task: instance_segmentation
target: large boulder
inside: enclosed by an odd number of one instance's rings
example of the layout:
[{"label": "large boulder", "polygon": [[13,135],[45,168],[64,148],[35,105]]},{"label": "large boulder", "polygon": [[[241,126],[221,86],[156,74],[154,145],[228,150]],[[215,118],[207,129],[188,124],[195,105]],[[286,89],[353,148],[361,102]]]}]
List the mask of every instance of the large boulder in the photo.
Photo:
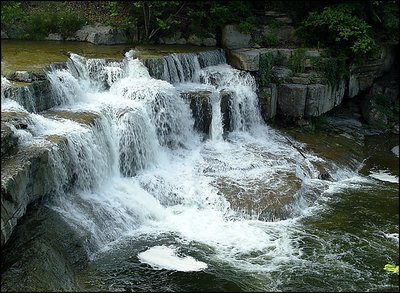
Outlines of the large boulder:
[{"label": "large boulder", "polygon": [[228,62],[234,67],[241,70],[252,71],[258,71],[259,69],[259,57],[260,53],[258,49],[252,49],[247,48],[243,49],[239,49],[231,50],[228,54]]},{"label": "large boulder", "polygon": [[127,38],[123,31],[114,29],[110,26],[106,26],[99,24],[93,25],[87,25],[83,27],[75,33],[75,36],[78,41],[86,41],[95,44],[102,44],[106,45],[121,44],[129,42]]}]

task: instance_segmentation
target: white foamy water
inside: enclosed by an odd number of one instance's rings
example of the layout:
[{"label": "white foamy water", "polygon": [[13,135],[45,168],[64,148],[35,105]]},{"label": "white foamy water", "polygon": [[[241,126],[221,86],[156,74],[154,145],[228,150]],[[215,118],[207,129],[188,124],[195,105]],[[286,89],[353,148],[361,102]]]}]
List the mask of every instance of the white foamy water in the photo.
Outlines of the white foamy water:
[{"label": "white foamy water", "polygon": [[[283,135],[263,124],[259,111],[254,78],[249,74],[220,63],[225,59],[220,53],[192,54],[185,57],[173,55],[165,59],[163,80],[152,78],[144,65],[129,52],[122,62],[106,62],[100,59],[88,59],[72,53],[67,69],[52,70],[48,75],[59,106],[53,109],[56,113],[71,113],[79,118],[91,113],[96,117],[93,123],[81,123],[79,119],[52,118],[30,113],[31,123],[26,133],[30,133],[27,141],[57,135],[65,137],[69,143],[63,152],[52,155],[55,185],[65,186],[68,178],[73,178],[74,188],[56,198],[53,208],[59,212],[88,239],[87,248],[91,255],[114,242],[129,236],[152,237],[159,234],[176,235],[176,248],[160,246],[138,254],[141,260],[158,267],[182,271],[205,269],[207,261],[218,259],[238,268],[250,271],[273,271],[283,262],[298,259],[301,255],[295,235],[297,218],[305,214],[325,192],[334,186],[348,186],[359,178],[355,172],[332,172],[333,181],[321,181],[312,162],[324,161],[308,153],[306,161],[294,147],[289,145]],[[179,94],[190,88],[210,90],[211,127],[209,140],[201,141],[201,136],[193,130],[194,120],[190,107]],[[198,260],[178,257],[175,252],[182,245],[191,241],[212,247],[214,253]],[[229,96],[230,121],[223,121],[221,113],[221,93]],[[223,123],[229,123],[230,133],[223,133]]]},{"label": "white foamy water", "polygon": [[380,170],[376,171],[370,171],[370,172],[369,176],[373,178],[378,180],[383,181],[394,183],[399,183],[399,177],[392,174],[387,170]]},{"label": "white foamy water", "polygon": [[198,271],[203,270],[207,268],[207,264],[203,262],[197,260],[190,256],[178,256],[177,252],[175,247],[159,246],[154,246],[145,251],[138,254],[138,257],[141,262],[146,263],[154,267],[161,269],[174,270],[186,272],[191,271]]}]

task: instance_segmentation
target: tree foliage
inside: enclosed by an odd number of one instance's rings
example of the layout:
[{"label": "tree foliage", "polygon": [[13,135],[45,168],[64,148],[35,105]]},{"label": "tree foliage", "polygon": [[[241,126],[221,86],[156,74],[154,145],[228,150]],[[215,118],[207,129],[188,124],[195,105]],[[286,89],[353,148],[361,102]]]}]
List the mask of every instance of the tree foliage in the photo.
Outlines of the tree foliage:
[{"label": "tree foliage", "polygon": [[385,42],[398,42],[399,18],[399,12],[398,1],[350,1],[352,2],[330,3],[325,3],[323,8],[309,11],[306,17],[304,18],[298,31],[301,37],[313,45],[319,45],[329,49],[335,56],[344,56],[350,59],[368,58],[374,54],[380,43]]},{"label": "tree foliage", "polygon": [[19,1],[2,1],[1,4],[1,24],[2,28],[9,29],[13,25],[19,22],[24,21],[27,16],[26,15],[21,6],[21,2]]},{"label": "tree foliage", "polygon": [[211,33],[213,34],[218,33],[225,24],[238,24],[241,30],[249,32],[253,29],[256,23],[256,18],[253,16],[251,3],[244,1],[168,1],[123,1],[125,2],[110,1],[108,5],[109,15],[117,18],[121,17],[121,11],[122,5],[129,6],[128,13],[130,15],[129,22],[135,25],[140,33],[139,39],[143,41],[152,41],[161,34],[167,35],[179,31],[187,35],[192,33],[203,36]]},{"label": "tree foliage", "polygon": [[314,44],[321,44],[326,47],[337,49],[337,53],[355,57],[362,55],[365,56],[373,53],[377,46],[376,42],[371,35],[372,34],[371,27],[367,23],[367,22],[357,16],[352,14],[353,8],[345,3],[343,4],[338,4],[325,7],[322,12],[310,12],[302,24],[302,36],[307,40]]}]

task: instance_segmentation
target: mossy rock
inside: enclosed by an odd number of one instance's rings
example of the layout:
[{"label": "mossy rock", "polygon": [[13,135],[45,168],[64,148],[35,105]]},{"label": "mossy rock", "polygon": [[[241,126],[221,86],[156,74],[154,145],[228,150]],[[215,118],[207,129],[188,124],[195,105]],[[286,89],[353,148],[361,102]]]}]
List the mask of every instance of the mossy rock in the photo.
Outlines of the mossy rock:
[{"label": "mossy rock", "polygon": [[57,119],[68,119],[87,126],[94,126],[99,116],[97,113],[91,112],[82,112],[60,111],[46,111],[43,115],[48,118]]}]

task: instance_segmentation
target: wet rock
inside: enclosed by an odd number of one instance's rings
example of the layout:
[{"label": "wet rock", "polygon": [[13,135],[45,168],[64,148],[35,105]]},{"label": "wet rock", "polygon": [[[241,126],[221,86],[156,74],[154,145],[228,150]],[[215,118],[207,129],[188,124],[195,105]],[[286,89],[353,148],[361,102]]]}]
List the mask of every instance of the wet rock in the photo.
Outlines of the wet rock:
[{"label": "wet rock", "polygon": [[1,126],[1,157],[3,158],[7,155],[11,155],[15,153],[17,150],[18,143],[18,139],[14,134],[10,127],[4,123],[2,121]]},{"label": "wet rock", "polygon": [[33,80],[33,82],[23,83],[13,83],[12,86],[5,90],[4,94],[6,98],[9,98],[16,101],[24,107],[27,111],[32,112],[40,112],[56,106],[56,99],[54,99],[50,88],[50,82],[46,79],[35,77],[34,78],[32,73],[29,74],[29,80]]},{"label": "wet rock", "polygon": [[211,91],[193,91],[191,92],[185,92],[181,93],[181,96],[188,101],[195,121],[194,126],[195,129],[203,133],[208,135],[212,117],[211,106],[210,101]]},{"label": "wet rock", "polygon": [[88,111],[82,112],[60,111],[48,111],[41,114],[47,118],[58,119],[60,118],[72,120],[78,123],[83,124],[89,126],[93,126],[99,118],[99,114],[92,112],[86,112]]},{"label": "wet rock", "polygon": [[143,63],[147,68],[151,77],[158,79],[162,79],[162,78],[164,74],[164,62],[162,57],[157,57],[159,58],[148,58],[140,60],[143,62]]},{"label": "wet rock", "polygon": [[[55,182],[57,174],[52,166],[52,162],[49,158],[51,150],[59,152],[59,153],[66,165],[68,162],[68,158],[66,154],[67,144],[66,138],[48,137],[48,143],[44,140],[41,144],[27,145],[19,145],[17,150],[2,157],[1,172],[1,188],[2,192],[1,207],[1,245],[4,245],[8,240],[18,221],[26,212],[27,206],[57,191],[61,184],[66,184],[69,182]],[[8,115],[2,115],[2,119],[8,119],[9,123],[13,123],[18,124],[18,120],[9,117],[5,118],[3,116],[11,116],[10,112]],[[57,148],[53,149],[56,144]]]},{"label": "wet rock", "polygon": [[76,275],[81,270],[87,267],[88,257],[84,247],[86,240],[84,235],[79,235],[65,220],[62,216],[53,210],[43,205],[39,206],[30,206],[26,216],[21,219],[10,240],[6,245],[2,247],[2,274],[1,291],[31,292],[46,291],[52,292],[61,291],[81,291]]},{"label": "wet rock", "polygon": [[30,122],[29,118],[29,114],[24,112],[18,112],[8,111],[6,112],[2,112],[1,115],[1,122],[13,125],[16,129],[26,129],[28,126]]},{"label": "wet rock", "polygon": [[222,178],[214,183],[218,190],[229,202],[232,209],[240,213],[245,217],[266,221],[282,220],[291,216],[291,205],[295,204],[296,198],[296,193],[299,192],[301,185],[300,179],[296,178],[295,174],[284,174],[288,184],[283,184],[278,186],[270,187],[260,180],[261,181],[254,180],[248,185],[243,184],[243,186]]},{"label": "wet rock", "polygon": [[1,176],[1,190],[2,194],[1,207],[1,245],[5,244],[9,238],[13,230],[17,223],[17,220],[25,214],[27,206],[31,203],[37,200],[52,190],[50,182],[51,175],[51,171],[48,167],[48,151],[45,147],[31,146],[20,147],[18,151],[15,155],[2,159]]},{"label": "wet rock", "polygon": [[222,117],[223,129],[225,133],[228,132],[232,131],[233,129],[231,126],[231,103],[232,95],[233,93],[227,90],[222,90],[220,93],[220,102]]}]

